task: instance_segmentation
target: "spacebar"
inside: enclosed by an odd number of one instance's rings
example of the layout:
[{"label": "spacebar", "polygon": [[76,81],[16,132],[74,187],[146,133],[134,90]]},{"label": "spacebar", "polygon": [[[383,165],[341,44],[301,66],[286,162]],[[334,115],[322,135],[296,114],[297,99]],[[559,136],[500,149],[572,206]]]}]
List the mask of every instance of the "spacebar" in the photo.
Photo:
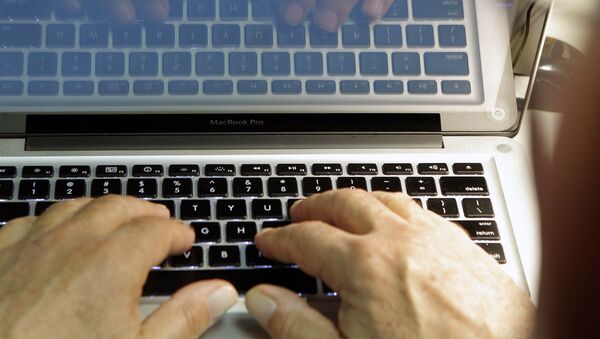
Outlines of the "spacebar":
[{"label": "spacebar", "polygon": [[284,287],[301,294],[316,294],[317,290],[316,279],[295,268],[272,268],[270,269],[210,270],[180,271],[151,271],[143,290],[143,296],[163,296],[172,294],[182,287],[196,281],[211,279],[221,279],[226,280],[232,283],[240,293],[244,293],[254,286],[263,283],[278,285]]}]

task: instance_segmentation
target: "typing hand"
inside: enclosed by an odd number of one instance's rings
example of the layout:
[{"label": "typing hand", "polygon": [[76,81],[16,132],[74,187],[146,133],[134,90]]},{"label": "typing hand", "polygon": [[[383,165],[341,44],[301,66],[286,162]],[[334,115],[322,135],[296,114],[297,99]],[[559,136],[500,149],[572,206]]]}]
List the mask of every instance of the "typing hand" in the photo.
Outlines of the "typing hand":
[{"label": "typing hand", "polygon": [[[315,7],[315,15],[314,19],[315,23],[323,29],[332,32],[338,30],[343,23],[347,20],[353,8],[358,4],[359,0],[282,0],[281,13],[283,20],[290,24],[297,24],[303,21],[312,8]],[[374,19],[380,19],[388,10],[395,0],[364,0],[361,5],[363,13]]]},{"label": "typing hand", "polygon": [[273,338],[518,338],[528,338],[533,326],[534,308],[527,296],[521,291],[490,256],[472,242],[463,230],[431,212],[423,210],[405,194],[375,193],[369,194],[363,191],[342,190],[314,196],[293,206],[291,213],[295,223],[284,228],[264,230],[255,237],[257,245],[264,255],[285,262],[297,263],[307,273],[320,278],[339,294],[341,303],[336,324],[321,315],[295,294],[282,288],[268,285],[260,285],[249,291],[245,297],[247,308]]},{"label": "typing hand", "polygon": [[136,16],[136,13],[149,20],[158,21],[166,19],[169,13],[169,5],[168,0],[59,0],[57,5],[62,7],[63,10],[73,13],[78,13],[83,10],[86,1],[98,1],[100,8],[109,13],[115,22],[122,24],[132,22]]},{"label": "typing hand", "polygon": [[0,338],[196,338],[219,317],[238,298],[235,289],[228,283],[221,281],[205,281],[193,284],[181,289],[145,320],[141,322],[138,307],[142,288],[151,267],[158,264],[168,255],[180,253],[191,247],[195,233],[188,227],[169,219],[169,213],[165,207],[127,197],[113,196],[96,200],[80,199],[55,205],[38,218],[30,217],[13,220],[0,230]]}]

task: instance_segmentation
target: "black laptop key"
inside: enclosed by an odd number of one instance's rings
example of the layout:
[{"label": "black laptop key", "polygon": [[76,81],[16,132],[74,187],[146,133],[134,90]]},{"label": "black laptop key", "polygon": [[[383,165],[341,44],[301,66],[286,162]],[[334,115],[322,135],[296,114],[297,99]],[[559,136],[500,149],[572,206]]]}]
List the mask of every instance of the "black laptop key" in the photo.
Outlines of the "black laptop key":
[{"label": "black laptop key", "polygon": [[217,201],[216,211],[218,219],[245,219],[247,215],[246,201],[242,199],[223,199]]},{"label": "black laptop key", "polygon": [[86,194],[86,184],[85,180],[81,179],[72,179],[74,180],[66,179],[56,180],[55,195],[55,199],[61,200],[64,199],[73,199],[85,196]]},{"label": "black laptop key", "polygon": [[426,175],[445,175],[449,173],[449,170],[447,164],[443,163],[421,163],[423,164],[418,164],[418,170],[419,174]]},{"label": "black laptop key", "polygon": [[276,199],[256,199],[252,201],[252,212],[253,218],[258,219],[280,219],[283,217],[282,206],[281,201]]},{"label": "black laptop key", "polygon": [[367,190],[367,183],[365,178],[359,177],[341,177],[337,179],[337,188],[339,189],[346,188]]},{"label": "black laptop key", "polygon": [[234,176],[236,172],[234,167],[236,166],[232,165],[212,164],[214,165],[206,165],[205,168],[205,175],[208,176]]},{"label": "black laptop key", "polygon": [[240,222],[235,221],[231,222],[228,222],[225,229],[226,233],[226,238],[227,242],[253,242],[255,236],[257,232],[257,226],[255,222]]},{"label": "black laptop key", "polygon": [[288,199],[287,202],[287,212],[289,217],[291,218],[291,216],[290,212],[291,208],[294,204],[294,203],[298,201],[299,201],[304,199]]},{"label": "black laptop key", "polygon": [[39,216],[42,214],[49,208],[54,204],[57,202],[55,201],[40,201],[36,203],[34,213],[35,216]]},{"label": "black laptop key", "polygon": [[462,220],[456,222],[465,229],[469,234],[472,240],[479,240],[496,241],[500,240],[500,237],[496,221],[490,220],[480,220],[476,221],[472,220]]},{"label": "black laptop key", "polygon": [[463,199],[462,203],[465,216],[468,218],[492,218],[495,216],[491,201],[492,200],[485,198],[477,199],[473,199]]},{"label": "black laptop key", "polygon": [[92,181],[91,194],[92,197],[99,197],[111,194],[115,194],[118,195],[122,194],[122,185],[121,180],[117,179],[95,179]]},{"label": "black laptop key", "polygon": [[277,228],[286,226],[291,224],[292,222],[289,220],[279,220],[275,221],[264,221],[262,224],[262,229],[269,228]]},{"label": "black laptop key", "polygon": [[189,250],[185,252],[180,255],[174,256],[170,258],[170,265],[173,267],[199,267],[203,266],[203,248],[194,246]]},{"label": "black laptop key", "polygon": [[274,197],[294,197],[299,195],[298,184],[296,178],[290,177],[275,177],[268,179],[267,186],[269,196]]},{"label": "black laptop key", "polygon": [[62,178],[85,178],[90,176],[91,174],[91,167],[89,166],[61,166],[59,169],[59,176]]},{"label": "black laptop key", "polygon": [[163,166],[159,165],[134,165],[132,171],[132,175],[136,177],[159,177],[163,176],[164,172],[163,170]]},{"label": "black laptop key", "polygon": [[14,184],[13,181],[9,180],[0,180],[0,199],[3,200],[7,200],[12,199],[13,195],[14,188]]},{"label": "black laptop key", "polygon": [[174,201],[168,200],[150,200],[150,202],[157,204],[163,205],[164,206],[169,210],[170,214],[171,217],[174,218],[176,213],[175,212],[175,205]]},{"label": "black laptop key", "polygon": [[221,238],[220,224],[217,222],[192,222],[191,225],[195,232],[195,242],[198,243],[216,242],[220,242]]},{"label": "black laptop key", "polygon": [[443,195],[472,195],[485,196],[489,195],[489,193],[485,177],[441,177],[440,180],[440,184],[441,190]]},{"label": "black laptop key", "polygon": [[209,200],[182,200],[180,206],[180,218],[183,220],[206,220],[211,219],[211,205]]},{"label": "black laptop key", "polygon": [[479,243],[476,245],[478,245],[488,253],[493,258],[500,264],[504,264],[507,262],[506,259],[504,251],[502,245],[499,243]]},{"label": "black laptop key", "polygon": [[276,171],[277,175],[284,176],[302,176],[307,175],[307,166],[303,164],[278,164],[276,167]]},{"label": "black laptop key", "polygon": [[167,178],[163,180],[162,187],[163,197],[168,198],[187,198],[192,197],[193,191],[193,184],[191,179],[181,178]]},{"label": "black laptop key", "polygon": [[433,196],[437,195],[437,190],[434,178],[430,177],[410,177],[406,179],[406,190],[409,195],[414,196]]},{"label": "black laptop key", "polygon": [[303,194],[307,197],[314,194],[322,193],[326,191],[332,190],[332,179],[328,178],[308,177],[303,179],[302,183],[303,189]]},{"label": "black laptop key", "polygon": [[246,248],[246,265],[251,267],[262,266],[273,266],[277,264],[276,262],[270,259],[263,256],[260,252],[255,245],[247,245]]},{"label": "black laptop key", "polygon": [[170,166],[169,167],[169,176],[176,177],[189,177],[198,176],[200,173],[200,169],[198,165],[172,165]]},{"label": "black laptop key", "polygon": [[157,183],[155,179],[129,179],[127,182],[127,195],[128,195],[140,198],[156,198],[158,194]]},{"label": "black laptop key", "polygon": [[17,170],[15,166],[0,166],[0,178],[12,178],[16,177]]},{"label": "black laptop key", "polygon": [[52,166],[24,166],[22,170],[22,177],[25,178],[48,178],[53,176],[54,174],[54,170]]},{"label": "black laptop key", "polygon": [[263,186],[261,178],[235,178],[233,181],[233,195],[236,197],[259,197],[263,196]]},{"label": "black laptop key", "polygon": [[241,175],[244,176],[268,176],[272,174],[271,166],[267,164],[245,164],[241,166]]},{"label": "black laptop key", "polygon": [[0,202],[0,223],[4,223],[17,218],[27,216],[29,215],[29,204],[25,202]]},{"label": "black laptop key", "polygon": [[413,172],[413,167],[411,164],[407,163],[388,163],[383,165],[382,170],[383,170],[383,174],[388,175],[411,175],[415,172]]},{"label": "black laptop key", "polygon": [[123,165],[102,165],[96,167],[96,176],[99,177],[123,177],[127,176],[127,167]]},{"label": "black laptop key", "polygon": [[455,199],[443,198],[445,199],[434,199],[427,199],[427,209],[443,217],[452,218],[459,218],[459,211],[457,203]]},{"label": "black laptop key", "polygon": [[228,184],[226,178],[199,178],[198,181],[198,197],[228,197]]},{"label": "black laptop key", "polygon": [[211,246],[209,249],[209,265],[214,267],[229,266],[240,266],[241,263],[240,258],[240,251],[238,246]]},{"label": "black laptop key", "polygon": [[376,164],[368,163],[364,164],[348,164],[347,169],[348,175],[377,175],[378,173],[378,168]]},{"label": "black laptop key", "polygon": [[50,184],[49,180],[21,180],[19,187],[19,200],[35,199],[44,200],[49,198]]},{"label": "black laptop key", "polygon": [[341,175],[343,171],[341,165],[339,164],[313,164],[312,167],[312,171],[313,175]]},{"label": "black laptop key", "polygon": [[372,191],[400,192],[402,192],[402,189],[400,179],[396,177],[375,177],[371,179],[371,187]]},{"label": "black laptop key", "polygon": [[454,164],[453,165],[453,170],[456,175],[480,175],[484,174],[483,164],[479,163],[456,163]]},{"label": "black laptop key", "polygon": [[143,296],[166,296],[171,295],[181,288],[191,283],[202,280],[222,279],[231,282],[240,293],[246,292],[253,287],[259,284],[271,284],[284,287],[301,294],[317,294],[317,286],[316,279],[307,275],[298,268],[282,267],[280,268],[252,269],[238,269],[234,270],[228,269],[198,270],[155,270],[150,272],[146,283],[143,289]]}]

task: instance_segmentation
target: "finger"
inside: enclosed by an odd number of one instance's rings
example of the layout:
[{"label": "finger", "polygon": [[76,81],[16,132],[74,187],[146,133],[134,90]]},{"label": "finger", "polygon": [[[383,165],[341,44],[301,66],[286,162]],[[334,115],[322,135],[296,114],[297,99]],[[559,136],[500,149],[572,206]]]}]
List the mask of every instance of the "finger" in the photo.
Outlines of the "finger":
[{"label": "finger", "polygon": [[301,23],[305,18],[313,7],[315,3],[315,0],[283,0],[280,7],[280,14],[283,21],[289,24],[293,25]]},{"label": "finger", "polygon": [[220,280],[213,280],[194,283],[182,288],[148,317],[142,324],[140,338],[197,338],[222,316],[238,299],[238,295],[235,289],[230,283]]},{"label": "finger", "polygon": [[15,244],[24,238],[29,232],[32,228],[37,218],[30,216],[31,217],[26,217],[15,219],[7,223],[7,224],[0,228],[0,250],[7,248]]},{"label": "finger", "polygon": [[339,29],[339,28],[347,19],[354,6],[355,6],[358,0],[322,0],[318,2],[315,15],[315,21],[319,27],[327,31],[333,32]]},{"label": "finger", "polygon": [[361,190],[343,189],[342,190],[330,191],[309,198],[301,201],[293,205],[290,212],[294,222],[299,222],[311,220],[317,220],[334,226],[354,234],[364,234],[372,231],[385,224],[396,217],[393,212],[377,199],[368,193]]},{"label": "finger", "polygon": [[135,7],[142,17],[149,20],[154,21],[160,21],[164,20],[168,17],[169,11],[169,5],[168,0],[133,0]]},{"label": "finger", "polygon": [[58,7],[63,11],[67,13],[81,13],[84,8],[85,4],[85,0],[60,0],[56,2],[57,7]]},{"label": "finger", "polygon": [[413,198],[403,193],[395,193],[376,191],[378,192],[372,192],[371,195],[382,203],[389,209],[404,219],[409,220],[414,213],[422,212],[423,210],[413,199]]},{"label": "finger", "polygon": [[280,287],[268,285],[259,285],[248,291],[245,297],[245,303],[247,308],[250,313],[257,321],[269,334],[273,339],[286,338],[340,338],[339,332],[331,321],[311,307],[302,299],[292,292]]},{"label": "finger", "polygon": [[120,24],[124,24],[132,22],[136,15],[135,9],[130,0],[97,0],[101,6],[111,17],[116,23]]},{"label": "finger", "polygon": [[364,0],[362,7],[362,12],[375,19],[379,19],[385,15],[395,0]]},{"label": "finger", "polygon": [[347,256],[345,243],[351,235],[322,222],[305,222],[297,224],[293,224],[280,228],[262,230],[255,238],[256,245],[262,254],[268,257],[283,262],[298,264],[301,269],[310,275],[321,279],[337,291],[341,291],[343,283],[348,275],[346,271],[348,264],[344,263]]},{"label": "finger", "polygon": [[44,233],[52,230],[66,222],[75,216],[83,208],[91,203],[94,200],[90,198],[79,198],[81,199],[72,200],[56,203],[49,207],[38,219],[32,233]]}]

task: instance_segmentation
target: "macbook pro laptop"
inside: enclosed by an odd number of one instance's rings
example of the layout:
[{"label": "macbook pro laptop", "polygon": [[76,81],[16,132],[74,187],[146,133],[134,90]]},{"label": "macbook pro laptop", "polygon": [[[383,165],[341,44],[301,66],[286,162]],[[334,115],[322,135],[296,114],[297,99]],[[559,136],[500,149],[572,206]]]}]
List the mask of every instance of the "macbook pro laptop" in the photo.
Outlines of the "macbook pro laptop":
[{"label": "macbook pro laptop", "polygon": [[522,115],[516,108],[509,44],[509,20],[506,2],[491,0],[396,0],[381,20],[371,21],[361,13],[359,4],[338,32],[328,32],[313,24],[311,15],[300,25],[287,25],[278,18],[280,0],[169,0],[169,17],[159,23],[139,17],[127,26],[114,23],[97,1],[88,1],[80,12],[65,11],[58,0],[0,0],[0,225],[19,216],[40,214],[54,202],[85,196],[127,194],[167,205],[173,216],[195,227],[197,244],[184,255],[169,258],[150,272],[141,307],[145,315],[180,287],[199,279],[222,278],[230,281],[241,291],[242,299],[208,335],[225,337],[262,336],[243,307],[243,293],[260,282],[278,284],[305,296],[324,309],[335,300],[335,291],[291,265],[283,265],[262,257],[252,242],[255,234],[265,227],[281,227],[289,223],[288,208],[295,200],[332,189],[347,187],[372,191],[406,192],[424,207],[464,226],[476,244],[489,253],[523,290],[531,293],[538,222],[531,168],[523,148],[511,138],[518,132]]}]

